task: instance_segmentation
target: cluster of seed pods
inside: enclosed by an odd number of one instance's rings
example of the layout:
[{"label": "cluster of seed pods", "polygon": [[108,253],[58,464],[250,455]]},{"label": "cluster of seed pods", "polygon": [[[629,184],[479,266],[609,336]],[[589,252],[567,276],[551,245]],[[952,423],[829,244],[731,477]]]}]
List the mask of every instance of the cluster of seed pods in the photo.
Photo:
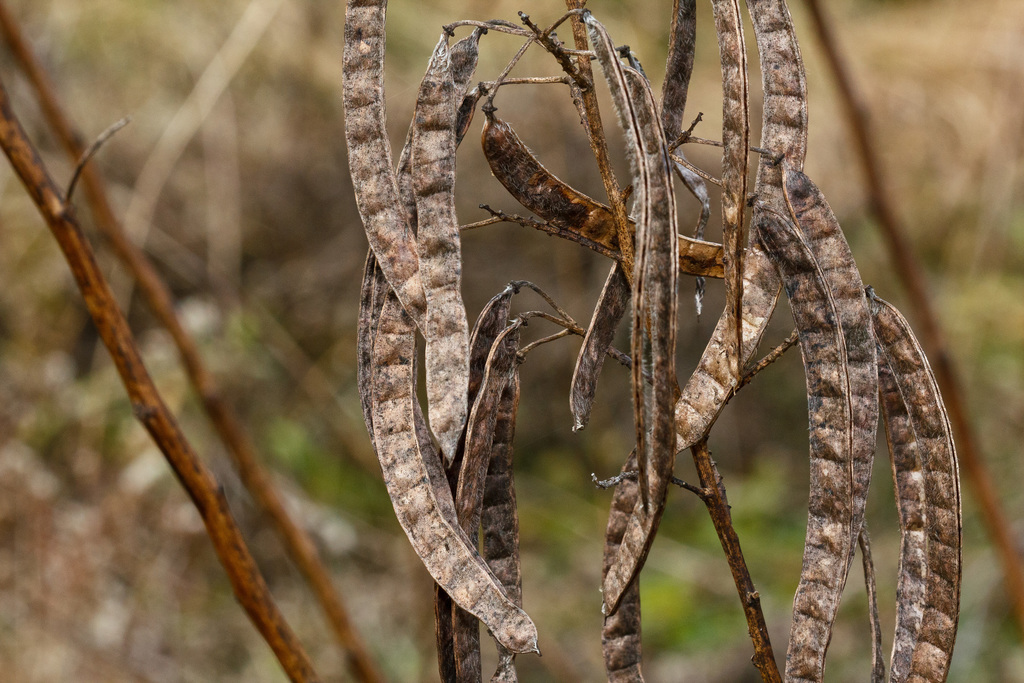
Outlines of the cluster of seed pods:
[{"label": "cluster of seed pods", "polygon": [[[682,124],[694,58],[697,13],[694,0],[674,0],[663,92],[659,102],[635,53],[616,46],[606,27],[588,10],[573,10],[545,30],[521,13],[522,25],[502,20],[457,22],[443,29],[420,86],[412,123],[396,171],[384,125],[385,0],[348,0],[345,36],[346,135],[353,185],[369,243],[359,314],[358,379],[364,414],[396,515],[434,582],[439,670],[443,681],[482,681],[480,623],[495,639],[500,663],[491,681],[516,681],[515,655],[538,652],[539,633],[523,606],[512,445],[520,390],[518,367],[534,344],[522,345],[524,322],[540,316],[564,328],[542,342],[574,334],[584,337],[569,392],[574,430],[586,428],[606,356],[631,366],[636,445],[615,480],[603,561],[604,652],[609,681],[641,681],[639,579],[664,511],[677,453],[704,443],[728,400],[742,385],[782,291],[789,298],[805,372],[808,401],[810,488],[806,542],[784,670],[785,681],[822,681],[836,613],[858,544],[873,586],[864,515],[879,415],[885,419],[902,534],[896,630],[889,680],[945,681],[953,648],[959,607],[961,515],[957,464],[949,423],[927,360],[902,315],[864,286],[845,237],[821,191],[802,171],[807,145],[806,78],[786,0],[747,0],[762,70],[763,116],[756,181],[748,198],[749,130],[747,60],[739,0],[712,0],[723,79],[722,172],[719,180],[693,167],[675,148],[689,136]],[[612,260],[608,277],[586,329],[531,283],[513,282],[490,301],[471,327],[461,295],[460,227],[455,212],[456,153],[479,106],[484,112],[481,146],[494,176],[536,219],[508,217],[587,246]],[[488,31],[516,36],[540,47],[556,58],[585,125],[593,92],[591,60],[605,80],[625,142],[633,196],[632,215],[626,218],[552,175],[492,105],[516,60],[494,80],[472,85],[481,39]],[[680,384],[675,368],[679,277],[696,276],[699,299],[705,277],[725,280],[726,305],[694,373]],[[674,177],[702,203],[695,238],[678,234]],[[706,177],[721,186],[723,244],[702,240],[710,206]],[[526,287],[538,290],[552,309],[512,315],[512,298]],[[426,418],[416,393],[416,335],[425,339]],[[612,347],[613,336],[628,310],[633,335],[628,356]],[[574,23],[575,51],[563,46],[552,30],[564,21]],[[885,679],[877,646],[872,679]],[[472,33],[452,44],[455,30],[466,26]]]}]

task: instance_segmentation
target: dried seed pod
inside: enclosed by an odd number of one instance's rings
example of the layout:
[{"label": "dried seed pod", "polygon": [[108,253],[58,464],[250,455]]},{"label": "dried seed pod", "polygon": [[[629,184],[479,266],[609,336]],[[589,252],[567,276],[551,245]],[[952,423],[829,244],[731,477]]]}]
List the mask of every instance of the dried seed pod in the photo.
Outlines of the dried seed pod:
[{"label": "dried seed pod", "polygon": [[[696,369],[683,387],[682,394],[675,407],[676,451],[681,451],[694,445],[706,435],[735,389],[736,383],[730,368],[723,360],[730,330],[724,315],[719,320]],[[750,362],[774,310],[780,288],[779,277],[767,256],[758,244],[752,243],[744,263],[744,301],[743,305],[744,335],[743,358],[745,363]],[[623,594],[643,566],[650,548],[658,519],[649,513],[638,503],[628,524],[616,561],[603,579],[604,614],[614,613]],[[776,214],[763,214],[754,211],[755,221],[784,220]]]},{"label": "dried seed pod", "polygon": [[413,547],[434,579],[457,603],[485,623],[499,642],[514,652],[537,652],[537,631],[530,618],[511,602],[475,550],[468,545],[463,534],[457,531],[439,503],[430,475],[441,471],[439,461],[428,467],[424,457],[432,454],[421,451],[415,425],[415,379],[413,369],[415,353],[415,328],[411,318],[405,311],[392,291],[385,301],[373,347],[372,402],[374,437],[386,485],[397,517]]},{"label": "dried seed pod", "polygon": [[[880,361],[886,364],[894,379],[915,437],[923,473],[925,499],[923,512],[926,534],[927,569],[920,631],[912,650],[908,680],[946,681],[955,640],[959,611],[962,564],[962,515],[957,457],[947,414],[933,374],[921,347],[904,317],[890,304],[869,293]],[[893,429],[888,401],[884,406],[889,432]]]},{"label": "dried seed pod", "polygon": [[853,519],[855,539],[863,520],[874,459],[878,419],[878,367],[875,341],[863,282],[846,239],[824,196],[814,183],[802,172],[786,168],[783,177],[786,202],[822,272],[837,310],[847,356],[853,421],[854,506]]},{"label": "dried seed pod", "polygon": [[[642,658],[639,576],[626,589],[616,612],[605,616],[602,634],[602,646],[606,671],[609,683],[643,683],[641,664]],[[615,563],[632,512],[639,500],[637,480],[626,477],[617,485],[612,499],[605,539],[603,570],[606,575]],[[635,471],[637,466],[636,450],[634,449],[623,466],[622,473]]]},{"label": "dried seed pod", "polygon": [[[568,185],[549,172],[523,142],[508,123],[500,119],[492,112],[485,112],[486,119],[482,135],[482,145],[493,175],[523,206],[553,225],[577,234],[611,251],[619,252],[619,243],[611,209]],[[679,268],[682,273],[717,278],[724,277],[722,245],[679,235]]]},{"label": "dried seed pod", "polygon": [[665,78],[662,91],[662,108],[661,120],[666,137],[670,140],[674,140],[682,133],[682,124],[688,92],[688,88],[693,69],[696,37],[696,0],[674,0]]},{"label": "dried seed pod", "polygon": [[479,44],[480,38],[487,30],[477,27],[470,35],[456,42],[450,49],[451,68],[455,95],[457,99],[462,98],[467,93],[469,84],[475,73],[479,60]]},{"label": "dried seed pod", "polygon": [[817,262],[799,233],[787,221],[777,220],[759,225],[758,237],[779,271],[788,296],[799,337],[807,384],[810,443],[810,494],[807,531],[800,582],[794,599],[793,620],[786,664],[786,680],[822,681],[826,653],[854,547],[853,523],[852,420],[847,360],[835,304]]},{"label": "dried seed pod", "polygon": [[456,146],[455,142],[456,104],[451,62],[446,35],[441,36],[420,87],[412,131],[411,162],[417,217],[417,244],[421,277],[427,300],[426,323],[424,327],[428,406],[431,430],[437,438],[446,462],[452,463],[467,415],[468,357],[468,324],[461,294],[461,247],[454,192]]},{"label": "dried seed pod", "polygon": [[734,331],[732,343],[727,346],[728,359],[738,379],[742,369],[741,359],[742,335],[742,269],[743,251],[746,241],[743,229],[743,219],[746,196],[747,157],[749,140],[747,67],[743,33],[738,0],[712,0],[719,45],[723,84],[723,158],[722,181],[723,241],[725,259],[726,305],[731,327]]},{"label": "dried seed pod", "polygon": [[782,166],[777,162],[783,158],[790,169],[802,170],[806,153],[808,124],[806,75],[792,20],[785,0],[758,0],[747,3],[757,43],[761,67],[763,99],[763,117],[760,145],[780,156],[777,160],[762,155],[758,168],[755,191],[759,201],[778,212],[785,213],[785,203],[782,194]]},{"label": "dried seed pod", "polygon": [[426,311],[426,296],[420,276],[418,258],[411,227],[403,214],[396,175],[391,166],[391,149],[385,126],[384,90],[385,0],[354,0],[347,4],[343,61],[345,126],[349,165],[357,204],[370,245],[387,280],[395,290],[399,299],[417,324],[424,322]]},{"label": "dried seed pod", "polygon": [[574,422],[572,431],[580,431],[588,423],[600,372],[616,331],[629,303],[631,292],[630,286],[619,264],[615,263],[610,270],[582,344],[571,382],[570,406]]},{"label": "dried seed pod", "polygon": [[516,286],[510,284],[487,302],[475,322],[470,339],[470,365],[469,396],[470,402],[474,401],[484,376],[488,356],[495,339],[507,328],[512,296],[518,291]]},{"label": "dried seed pod", "polygon": [[890,679],[892,683],[905,683],[910,672],[914,651],[918,644],[926,597],[928,566],[925,507],[926,501],[924,474],[915,429],[899,386],[883,354],[879,360],[879,389],[901,529],[901,545],[897,591],[897,610],[893,649],[890,665]]},{"label": "dried seed pod", "polygon": [[[515,368],[520,335],[520,324],[514,323],[496,338],[488,355],[484,377],[475,399],[466,430],[466,440],[455,499],[458,522],[464,532],[472,539],[477,538],[480,527],[487,469],[491,457],[499,406],[506,386]],[[456,608],[453,614],[457,681],[479,680],[481,667],[480,656],[479,631],[476,616]]]},{"label": "dried seed pod", "polygon": [[673,266],[678,261],[675,223],[676,217],[671,167],[665,138],[649,83],[642,73],[630,68],[624,68],[639,132],[641,164],[647,169],[639,178],[647,182],[640,195],[644,204],[637,230],[637,248],[633,284],[633,357],[639,359],[649,345],[651,357],[650,383],[643,378],[644,363],[636,362],[632,366],[634,397],[641,396],[642,420],[638,422],[643,439],[638,441],[641,499],[649,492],[653,506],[662,506],[675,459],[674,403],[678,393],[675,365],[677,315],[677,271]]},{"label": "dried seed pod", "polygon": [[[522,607],[522,584],[519,548],[519,526],[513,472],[513,444],[520,391],[518,366],[514,364],[509,378],[498,404],[490,457],[485,483],[481,521],[483,530],[482,556],[516,605]],[[491,683],[515,683],[517,679],[513,654],[498,644],[499,665]]]}]

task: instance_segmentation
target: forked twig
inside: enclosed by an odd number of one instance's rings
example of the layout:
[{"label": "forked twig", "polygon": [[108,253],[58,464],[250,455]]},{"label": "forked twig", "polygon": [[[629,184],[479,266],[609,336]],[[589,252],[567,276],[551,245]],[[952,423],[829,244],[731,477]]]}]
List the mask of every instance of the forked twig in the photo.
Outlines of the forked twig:
[{"label": "forked twig", "polygon": [[221,562],[227,573],[236,596],[292,681],[314,681],[319,680],[306,653],[277,607],[230,511],[222,488],[194,451],[156,389],[146,370],[136,343],[77,221],[14,114],[5,87],[0,82],[0,144],[64,253],[99,335],[109,350],[131,400],[134,414],[157,444],[195,504]]}]

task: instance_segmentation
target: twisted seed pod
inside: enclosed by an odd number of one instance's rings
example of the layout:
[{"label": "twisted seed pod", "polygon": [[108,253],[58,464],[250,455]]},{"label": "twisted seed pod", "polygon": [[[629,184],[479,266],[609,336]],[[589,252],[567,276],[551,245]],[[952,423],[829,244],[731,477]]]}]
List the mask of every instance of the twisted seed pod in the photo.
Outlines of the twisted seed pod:
[{"label": "twisted seed pod", "polygon": [[582,344],[571,382],[570,397],[570,406],[574,421],[573,432],[583,429],[589,421],[598,379],[606,354],[612,343],[616,330],[629,303],[631,291],[629,284],[619,264],[615,263],[610,270]]},{"label": "twisted seed pod", "polygon": [[[942,682],[946,680],[955,640],[959,611],[962,564],[962,515],[957,457],[947,414],[933,374],[921,347],[904,317],[892,305],[872,295],[871,306],[880,359],[885,363],[895,382],[909,424],[913,429],[924,477],[924,516],[927,569],[920,632],[913,643],[908,681]],[[890,407],[887,403],[884,411],[889,422]]]},{"label": "twisted seed pod", "polygon": [[461,293],[461,247],[454,192],[456,143],[455,138],[456,114],[455,90],[446,35],[442,35],[433,54],[419,91],[412,130],[411,153],[412,177],[417,217],[417,243],[421,275],[427,299],[427,313],[424,327],[428,406],[431,430],[437,438],[446,462],[453,462],[467,414],[468,358],[468,323]]},{"label": "twisted seed pod", "polygon": [[372,351],[372,394],[371,405],[374,440],[385,481],[397,517],[414,549],[433,578],[455,602],[485,623],[500,643],[513,652],[537,652],[537,631],[530,618],[511,602],[479,556],[453,524],[445,505],[437,496],[437,476],[443,474],[436,453],[422,451],[416,429],[414,360],[415,354],[415,328],[410,316],[405,312],[394,293],[390,292],[385,300]]},{"label": "twisted seed pod", "polygon": [[387,280],[395,290],[399,299],[418,325],[423,322],[426,312],[426,296],[420,276],[418,258],[410,226],[402,211],[396,175],[391,166],[391,150],[385,127],[384,86],[383,78],[384,62],[386,0],[351,0],[346,7],[345,43],[343,56],[345,127],[350,172],[357,204],[370,245]]},{"label": "twisted seed pod", "polygon": [[779,220],[759,225],[758,238],[780,272],[798,331],[806,378],[810,437],[810,493],[807,531],[800,582],[794,599],[793,620],[786,664],[786,681],[823,681],[826,652],[854,549],[853,520],[852,420],[847,357],[835,305],[820,268],[800,234],[787,221]]},{"label": "twisted seed pod", "polygon": [[[643,683],[641,668],[642,655],[641,642],[641,622],[639,577],[626,590],[616,611],[612,614],[605,616],[602,634],[602,646],[606,671],[609,683]],[[608,572],[616,560],[631,514],[639,499],[637,481],[624,477],[616,488],[611,504],[605,539],[603,567],[604,574]],[[623,466],[622,473],[635,471],[637,465],[636,450],[634,449]]]}]

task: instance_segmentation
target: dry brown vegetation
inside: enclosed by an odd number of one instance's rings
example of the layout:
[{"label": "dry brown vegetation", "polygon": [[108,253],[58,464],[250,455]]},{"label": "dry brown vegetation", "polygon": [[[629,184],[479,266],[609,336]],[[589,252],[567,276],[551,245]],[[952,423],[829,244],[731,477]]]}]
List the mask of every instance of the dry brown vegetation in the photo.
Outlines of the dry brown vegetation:
[{"label": "dry brown vegetation", "polygon": [[[182,320],[285,495],[286,508],[310,530],[355,623],[388,681],[436,680],[431,581],[394,519],[359,409],[355,347],[365,244],[347,170],[341,94],[344,6],[267,1],[154,5],[108,0],[99,3],[9,2],[77,128],[89,139],[127,113],[134,121],[103,147],[97,162],[118,214],[170,284]],[[280,668],[234,602],[198,516],[133,414],[60,255],[15,176],[3,170],[0,242],[0,660],[13,663],[13,680],[281,680]],[[1024,14],[1016,2],[971,3],[832,3],[828,10],[871,114],[871,136],[949,341],[985,459],[1013,533],[1020,536],[1019,443],[1024,423],[1024,351],[1021,93]],[[566,395],[578,347],[566,340],[536,349],[522,367],[515,457],[524,607],[538,625],[544,658],[518,657],[522,680],[600,680],[599,558],[611,494],[593,489],[590,472],[611,477],[634,442],[628,372],[607,363],[587,430],[575,435]],[[803,388],[795,352],[759,375],[723,413],[711,441],[769,629],[781,656],[800,564],[808,490]],[[643,575],[644,665],[650,680],[747,680],[751,646],[715,532],[694,496],[674,490]],[[172,342],[132,291],[104,240],[97,238],[79,187],[77,211],[124,306],[150,372],[196,450],[225,485],[229,503],[276,600],[325,680],[347,676],[345,661],[298,571],[245,492],[179,366]],[[808,69],[810,132],[805,169],[828,195],[867,283],[915,320],[874,224],[843,114],[802,3],[793,3],[794,19]],[[470,319],[511,279],[536,281],[580,321],[588,319],[608,269],[603,256],[521,226],[496,224],[463,234],[463,292]],[[1024,655],[993,547],[965,482],[963,609],[950,680],[1024,680]],[[440,25],[461,17],[514,19],[524,9],[541,25],[557,19],[556,10],[505,3],[411,5],[393,1],[388,16],[388,124],[395,162]],[[564,85],[509,86],[495,99],[500,112],[561,179],[595,197],[605,186]],[[883,455],[866,505],[878,576],[885,653],[891,647],[899,550],[898,520]],[[594,6],[616,42],[630,44],[656,83],[661,80],[669,7]],[[863,588],[855,570],[837,619],[828,661],[830,680],[861,680],[871,661]],[[696,59],[686,112],[705,114],[695,134],[711,138],[721,129],[721,74],[710,7],[700,5]],[[493,178],[476,143],[480,112],[459,152],[456,209],[463,224],[488,217],[477,205],[524,212]],[[60,185],[71,176],[71,165],[6,50],[0,67],[15,109]],[[710,281],[702,318],[694,321],[689,278],[681,278],[678,372],[687,377],[725,304],[722,285]],[[474,79],[495,78],[520,42],[491,35]],[[601,85],[601,103],[618,177],[629,178],[624,149]],[[751,119],[756,144],[761,102],[753,33],[748,23]],[[555,60],[533,47],[516,73],[561,75]],[[689,146],[689,161],[720,176],[721,150]],[[783,310],[767,332],[761,354],[783,340],[793,325]],[[689,234],[701,204],[680,191],[681,233]],[[723,241],[716,192],[707,239]],[[704,475],[681,460],[676,474],[696,484]],[[485,638],[484,672],[497,661]],[[530,339],[547,334],[536,321]]]}]

